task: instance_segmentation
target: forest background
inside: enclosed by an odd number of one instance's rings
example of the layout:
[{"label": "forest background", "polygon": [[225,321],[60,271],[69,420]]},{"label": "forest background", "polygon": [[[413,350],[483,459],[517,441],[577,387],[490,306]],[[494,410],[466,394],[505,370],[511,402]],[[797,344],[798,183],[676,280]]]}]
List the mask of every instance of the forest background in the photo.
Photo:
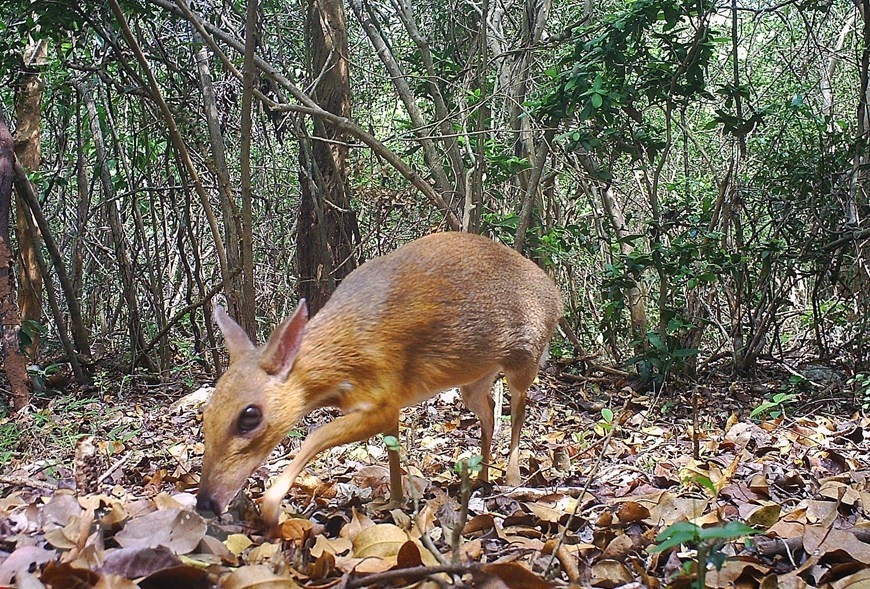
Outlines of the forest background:
[{"label": "forest background", "polygon": [[[626,3],[485,0],[481,3],[337,2],[223,4],[152,0],[144,3],[4,2],[2,29],[3,112],[18,161],[3,179],[14,178],[16,198],[0,214],[5,266],[12,265],[17,283],[4,280],[3,319],[10,406],[18,408],[29,400],[23,366],[39,381],[66,363],[82,383],[108,368],[129,374],[186,379],[215,375],[221,362],[209,312],[222,296],[248,332],[261,338],[304,295],[317,310],[344,275],[366,260],[432,230],[483,232],[518,249],[548,269],[564,293],[567,310],[555,356],[588,355],[658,385],[711,367],[747,375],[763,360],[789,362],[806,355],[835,363],[867,394],[868,203],[866,192],[870,18],[863,3],[806,0],[776,3],[639,0]],[[21,348],[24,362],[9,361]]]},{"label": "forest background", "polygon": [[[70,477],[68,456],[92,432],[109,467],[95,481],[130,499],[195,488],[201,447],[196,416],[172,413],[163,402],[213,382],[226,360],[210,314],[221,303],[258,342],[305,297],[315,313],[352,269],[419,236],[436,231],[477,231],[515,248],[548,270],[562,291],[567,311],[552,345],[550,365],[525,438],[532,486],[599,482],[594,504],[574,500],[572,515],[525,504],[543,540],[575,530],[570,558],[559,557],[567,581],[677,575],[704,586],[702,571],[647,551],[657,525],[742,519],[805,551],[798,563],[777,546],[751,566],[745,558],[720,587],[743,575],[791,574],[802,583],[842,577],[870,563],[861,526],[866,525],[866,410],[870,405],[870,226],[867,222],[870,113],[870,1],[546,0],[313,0],[285,2],[0,0],[0,318],[5,379],[0,430],[0,465],[16,469],[3,483],[51,491],[45,513],[71,508],[54,484]],[[26,524],[29,492],[4,490],[1,525],[46,537],[65,566],[92,542],[83,523],[71,552],[58,542],[57,527]],[[645,491],[660,486],[647,511],[624,508],[616,521],[600,515],[613,494]],[[612,471],[596,478],[591,452],[611,443]],[[506,544],[541,554],[526,527]],[[726,528],[712,530],[709,545],[748,533]],[[550,580],[553,568],[532,555],[527,568]],[[129,505],[126,525],[157,529]],[[518,506],[495,499],[505,527]],[[807,419],[787,419],[785,408],[799,399]],[[437,458],[455,459],[463,444],[452,439]],[[440,432],[453,427],[445,412],[427,423]],[[582,574],[570,568],[574,560],[603,568]],[[502,556],[502,544],[484,544],[491,562]],[[208,540],[203,522],[187,551]],[[175,506],[161,499],[152,508],[166,517]],[[423,474],[434,480],[439,467],[421,460]],[[596,547],[581,535],[596,527]],[[116,520],[110,541],[122,543]],[[694,526],[688,538],[703,547]]]}]

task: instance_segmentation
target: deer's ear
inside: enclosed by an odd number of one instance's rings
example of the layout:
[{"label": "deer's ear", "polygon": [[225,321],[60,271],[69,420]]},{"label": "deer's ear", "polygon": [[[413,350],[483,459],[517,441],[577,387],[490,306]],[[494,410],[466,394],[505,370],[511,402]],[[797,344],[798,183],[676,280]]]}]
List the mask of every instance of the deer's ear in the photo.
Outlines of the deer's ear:
[{"label": "deer's ear", "polygon": [[268,374],[284,379],[288,376],[292,368],[301,345],[304,328],[308,320],[308,311],[306,299],[301,299],[293,315],[287,319],[272,332],[260,363],[260,367]]},{"label": "deer's ear", "polygon": [[217,306],[214,311],[213,318],[223,335],[225,339],[230,358],[231,363],[255,347],[253,343],[245,332],[227,313],[222,306]]}]

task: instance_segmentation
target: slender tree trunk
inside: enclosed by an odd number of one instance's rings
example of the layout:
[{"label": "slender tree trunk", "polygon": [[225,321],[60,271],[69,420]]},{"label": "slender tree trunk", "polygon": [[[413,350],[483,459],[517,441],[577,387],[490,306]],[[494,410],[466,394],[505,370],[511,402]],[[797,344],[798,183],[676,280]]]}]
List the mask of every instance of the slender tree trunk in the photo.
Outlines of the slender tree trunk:
[{"label": "slender tree trunk", "polygon": [[[226,149],[221,129],[219,117],[208,60],[209,50],[204,44],[196,53],[196,61],[210,141],[210,151],[214,164],[214,170],[218,183],[225,236],[227,263],[232,270],[241,267],[239,213],[236,205],[226,158]],[[242,277],[236,272],[233,279],[226,285],[225,292],[230,314],[234,317],[241,319],[245,315],[241,308],[243,296]],[[254,326],[250,326],[252,331],[248,336],[255,337]],[[218,357],[214,355],[215,367],[219,366]],[[248,333],[248,326],[241,324]]]},{"label": "slender tree trunk", "polygon": [[[87,165],[85,158],[85,142],[83,138],[81,109],[77,107],[76,136],[76,180],[77,198],[75,221],[75,230],[72,242],[72,250],[70,266],[70,286],[72,294],[67,296],[71,300],[78,301],[82,300],[83,288],[84,264],[83,244],[91,207],[91,197],[88,180]],[[77,325],[75,318],[71,316],[72,327],[73,333],[87,334],[80,314]]]},{"label": "slender tree trunk", "polygon": [[[24,218],[28,224],[31,233],[40,233],[44,238],[44,244],[48,252],[62,289],[66,297],[75,340],[78,350],[86,360],[90,360],[90,348],[86,332],[83,327],[79,330],[83,324],[78,300],[75,295],[58,247],[23,167],[17,162],[14,167],[16,179],[16,188],[25,212]],[[41,251],[37,251],[36,261],[41,274],[45,280],[45,285],[56,328],[70,364],[78,382],[86,382],[87,378],[82,369],[71,342],[55,291],[50,281],[47,266],[42,257]]]},{"label": "slender tree trunk", "polygon": [[257,72],[254,61],[258,35],[258,22],[257,18],[258,6],[257,0],[247,0],[245,43],[243,69],[243,90],[241,114],[240,174],[241,194],[240,257],[242,272],[242,298],[238,305],[240,315],[238,320],[251,338],[256,341],[256,322],[255,318],[256,298],[254,287],[253,252],[253,227],[251,171],[251,148],[253,123],[251,115],[253,99],[254,80]]},{"label": "slender tree trunk", "polygon": [[546,161],[550,152],[549,147],[555,135],[554,129],[548,129],[544,134],[544,138],[537,150],[537,154],[533,164],[521,206],[514,244],[516,250],[522,252],[525,244],[526,234],[531,225],[534,205],[541,200],[538,198],[540,183]]},{"label": "slender tree trunk", "polygon": [[[108,166],[108,158],[104,138],[97,111],[92,95],[84,83],[78,82],[76,86],[85,103],[90,121],[90,127],[97,157],[97,166],[102,187],[111,236],[122,286],[122,293],[127,306],[128,327],[131,347],[131,358],[137,358],[145,345],[145,341],[139,314],[139,304],[136,297],[135,276],[137,271],[134,267],[121,219],[120,212]],[[144,356],[145,360],[150,371],[156,371],[156,367],[150,357]]]},{"label": "slender tree trunk", "polygon": [[9,218],[12,196],[12,187],[15,175],[14,169],[15,157],[12,137],[3,116],[0,111],[0,330],[2,330],[0,346],[3,351],[3,363],[11,391],[11,404],[13,411],[18,411],[30,403],[30,391],[25,358],[19,347],[19,334],[21,322],[17,301],[13,259],[9,230]]},{"label": "slender tree trunk", "polygon": [[[26,171],[38,170],[41,164],[40,136],[42,99],[44,86],[39,74],[38,64],[45,59],[45,43],[41,41],[30,45],[25,53],[25,66],[15,88],[15,103],[17,126],[14,140],[16,156]],[[20,261],[19,286],[19,304],[22,321],[30,321],[41,324],[43,304],[43,279],[39,264],[41,235],[33,222],[28,220],[29,210],[19,194],[15,200],[16,216],[16,230]],[[28,330],[32,334],[30,344],[24,348],[25,354],[34,361],[37,357],[40,341],[38,331]]]},{"label": "slender tree trunk", "polygon": [[[530,117],[524,116],[526,112],[524,105],[528,97],[530,70],[533,59],[533,52],[541,40],[550,12],[551,0],[525,0],[525,8],[519,44],[522,49],[514,53],[515,56],[511,74],[511,82],[509,104],[510,124],[516,135],[514,150],[516,156],[527,159],[531,165],[537,160],[537,149],[549,149],[548,145],[535,144],[535,131],[532,127]],[[534,170],[519,174],[520,187],[528,193],[528,184],[533,181]],[[509,47],[508,51],[512,52],[513,47]]]},{"label": "slender tree trunk", "polygon": [[[370,13],[360,0],[350,0],[350,4],[355,15],[390,75],[393,84],[408,113],[410,119],[416,130],[417,138],[422,148],[425,159],[434,180],[436,188],[452,205],[456,200],[452,197],[457,191],[457,186],[465,180],[456,176],[451,184],[442,164],[442,159],[432,139],[427,136],[427,125],[413,92],[408,82],[408,77],[402,69],[392,53]],[[317,51],[323,49],[316,46],[308,45]]]},{"label": "slender tree trunk", "polygon": [[[346,163],[348,148],[342,133],[330,124],[315,119],[310,154],[303,146],[299,173],[301,192],[297,245],[297,257],[300,295],[307,299],[312,314],[322,307],[337,284],[357,266],[359,234],[355,212],[350,207]],[[340,0],[308,0],[305,31],[307,40],[306,46],[312,49],[309,58],[309,75],[317,81],[311,95],[322,109],[346,119],[351,113],[346,22],[343,5]]]},{"label": "slender tree trunk", "polygon": [[491,121],[489,86],[488,80],[489,68],[487,36],[490,0],[482,0],[476,47],[476,71],[474,77],[478,92],[475,127],[477,133],[474,139],[473,168],[468,175],[468,181],[461,193],[464,193],[463,218],[463,230],[467,232],[478,233],[480,229],[480,222],[484,201],[484,179],[487,167],[486,144],[490,134],[485,132]]},{"label": "slender tree trunk", "polygon": [[[622,206],[617,199],[612,186],[608,184],[602,186],[595,183],[590,185],[601,201],[605,216],[619,243],[620,254],[625,257],[631,254],[634,249],[630,239],[631,232],[625,219]],[[646,334],[648,321],[643,293],[635,281],[624,289],[624,294],[630,317],[632,338],[637,342],[641,342],[636,345],[635,353],[642,354],[645,350]],[[586,154],[579,157],[582,168],[593,178],[600,177],[600,166],[591,155]]]}]

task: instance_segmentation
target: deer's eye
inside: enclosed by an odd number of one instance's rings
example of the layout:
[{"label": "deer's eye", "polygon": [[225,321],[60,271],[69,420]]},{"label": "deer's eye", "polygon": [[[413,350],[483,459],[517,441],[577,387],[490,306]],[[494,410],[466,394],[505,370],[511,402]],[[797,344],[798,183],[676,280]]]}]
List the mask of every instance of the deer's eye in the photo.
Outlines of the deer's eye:
[{"label": "deer's eye", "polygon": [[240,433],[249,433],[258,427],[262,420],[262,411],[257,405],[249,405],[243,409],[238,418],[237,427]]}]

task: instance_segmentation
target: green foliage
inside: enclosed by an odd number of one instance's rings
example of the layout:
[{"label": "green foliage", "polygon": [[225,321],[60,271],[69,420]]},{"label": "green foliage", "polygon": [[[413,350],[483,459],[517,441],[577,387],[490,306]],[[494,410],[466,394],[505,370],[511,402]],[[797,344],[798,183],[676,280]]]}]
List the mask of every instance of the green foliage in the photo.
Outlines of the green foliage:
[{"label": "green foliage", "polygon": [[716,497],[718,496],[718,491],[714,483],[709,477],[701,475],[695,475],[690,480],[709,492],[711,496]]},{"label": "green foliage", "polygon": [[636,355],[628,360],[626,364],[636,366],[638,373],[644,380],[658,384],[662,384],[672,372],[681,370],[685,365],[687,358],[694,357],[699,353],[697,348],[682,347],[679,339],[674,335],[671,326],[676,325],[691,327],[687,324],[683,324],[677,320],[672,320],[669,324],[669,334],[664,340],[657,331],[648,331],[644,340],[635,343],[645,351],[642,355]]},{"label": "green foliage", "polygon": [[847,384],[853,387],[855,394],[861,405],[865,410],[870,409],[870,374],[863,373],[859,373],[847,380]]},{"label": "green foliage", "polygon": [[657,544],[651,548],[650,552],[659,552],[682,545],[687,545],[697,548],[702,542],[715,543],[722,541],[738,539],[742,537],[759,534],[760,532],[740,522],[730,521],[724,524],[704,528],[689,522],[679,522],[669,526],[657,535],[656,540]]},{"label": "green foliage", "polygon": [[50,377],[60,372],[63,364],[53,363],[43,367],[36,365],[30,365],[27,370],[30,377],[33,382],[35,390],[45,390],[47,387],[47,382]]},{"label": "green foliage", "polygon": [[[641,339],[631,342],[634,348],[645,351],[629,360],[629,364],[637,367],[639,374],[647,380],[660,383],[674,370],[681,371],[688,360],[698,355],[698,348],[685,345],[688,335],[695,329],[703,327],[706,321],[688,313],[687,294],[696,290],[714,288],[732,273],[741,261],[741,256],[724,249],[720,234],[704,229],[705,219],[696,216],[685,223],[687,227],[667,241],[654,241],[648,251],[637,248],[627,255],[614,251],[614,263],[606,266],[603,278],[603,309],[601,325],[602,331],[612,338],[624,335],[625,289],[641,282],[648,271],[655,271],[657,275],[666,277],[668,293],[667,304],[659,309],[664,332],[658,329],[648,330]],[[626,239],[632,243],[643,236],[633,235]]]},{"label": "green foliage", "polygon": [[495,139],[487,139],[484,144],[487,165],[488,181],[493,182],[503,182],[511,178],[516,176],[523,171],[532,168],[528,159],[516,156],[513,152],[513,147],[506,144]]},{"label": "green foliage", "polygon": [[653,553],[660,552],[683,545],[695,548],[697,552],[697,559],[696,563],[688,562],[684,567],[683,574],[689,576],[693,567],[697,572],[692,580],[691,587],[698,589],[705,589],[705,572],[708,564],[713,564],[719,571],[728,556],[722,550],[725,542],[761,533],[756,530],[740,522],[731,521],[724,524],[704,528],[689,522],[679,522],[671,525],[657,535],[656,540],[657,544],[649,550]]},{"label": "green foliage", "polygon": [[601,418],[594,424],[593,429],[594,432],[599,435],[607,435],[614,427],[614,412],[609,408],[606,407],[601,409]]},{"label": "green foliage", "polygon": [[401,446],[396,436],[390,435],[384,435],[383,438],[384,443],[388,450],[398,452],[401,450]]},{"label": "green foliage", "polygon": [[483,463],[481,455],[475,455],[470,457],[458,460],[454,465],[454,470],[457,474],[461,474],[464,472],[471,474],[477,473],[481,471]]},{"label": "green foliage", "polygon": [[10,418],[6,407],[0,405],[0,465],[9,463],[18,451],[19,445],[24,434],[15,420]]},{"label": "green foliage", "polygon": [[701,0],[633,0],[614,12],[604,15],[597,24],[576,29],[573,50],[559,62],[559,67],[547,71],[551,84],[533,104],[539,116],[566,119],[573,115],[580,124],[561,136],[571,145],[598,152],[607,162],[623,155],[637,160],[645,154],[652,157],[664,147],[663,128],[646,114],[649,108],[678,107],[689,104],[700,96],[709,96],[706,89],[706,73],[715,45],[706,21],[713,4]]},{"label": "green foliage", "polygon": [[750,104],[746,106],[744,113],[738,114],[735,106],[738,99],[745,105],[749,100],[751,88],[746,84],[736,87],[731,84],[725,84],[720,86],[716,92],[723,100],[715,110],[715,114],[705,127],[706,129],[721,128],[724,134],[740,138],[744,138],[762,124],[769,110],[765,108],[755,109]]},{"label": "green foliage", "polygon": [[[35,432],[12,443],[14,450],[37,439],[52,439],[57,447],[71,449],[82,436],[91,434],[96,435],[105,443],[105,450],[109,455],[141,433],[140,421],[116,416],[116,404],[108,403],[98,396],[83,396],[71,393],[59,394],[53,392],[44,395],[42,400],[49,399],[49,402],[38,408],[30,414]],[[0,443],[0,453],[7,449]],[[0,431],[4,428],[0,421]],[[105,428],[109,424],[113,425],[109,428]]]},{"label": "green foliage", "polygon": [[86,18],[79,8],[82,3],[69,1],[49,2],[44,1],[0,0],[0,70],[3,74],[0,84],[6,85],[12,82],[5,76],[16,77],[20,69],[24,67],[23,56],[30,40],[43,40],[51,42],[58,42],[63,39],[70,33],[80,30]]},{"label": "green foliage", "polygon": [[43,337],[47,334],[47,328],[38,321],[29,319],[22,321],[18,336],[19,342],[19,346],[22,351],[33,344],[36,339]]},{"label": "green foliage", "polygon": [[760,416],[769,416],[772,418],[777,418],[782,415],[785,415],[785,406],[794,402],[799,395],[785,392],[777,392],[770,399],[763,402],[750,413],[750,418],[756,418]]}]

